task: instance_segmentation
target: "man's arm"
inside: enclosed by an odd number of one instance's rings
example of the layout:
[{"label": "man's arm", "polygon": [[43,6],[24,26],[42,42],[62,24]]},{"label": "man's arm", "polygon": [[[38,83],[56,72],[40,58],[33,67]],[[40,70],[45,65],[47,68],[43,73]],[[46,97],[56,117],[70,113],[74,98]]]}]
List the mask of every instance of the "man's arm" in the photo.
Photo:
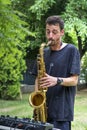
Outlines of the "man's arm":
[{"label": "man's arm", "polygon": [[71,87],[69,86],[76,86],[78,82],[78,75],[73,75],[69,77],[65,78],[59,77],[54,77],[47,74],[44,75],[46,76],[40,79],[41,87],[45,88],[44,87],[46,86],[51,87],[56,85],[57,83],[57,79],[60,78],[58,79],[63,79],[63,83],[62,81],[61,85],[69,87],[67,86]]},{"label": "man's arm", "polygon": [[67,78],[61,78],[63,79],[63,83],[62,81],[61,85],[66,86],[76,86],[78,83],[78,75],[73,75]]}]

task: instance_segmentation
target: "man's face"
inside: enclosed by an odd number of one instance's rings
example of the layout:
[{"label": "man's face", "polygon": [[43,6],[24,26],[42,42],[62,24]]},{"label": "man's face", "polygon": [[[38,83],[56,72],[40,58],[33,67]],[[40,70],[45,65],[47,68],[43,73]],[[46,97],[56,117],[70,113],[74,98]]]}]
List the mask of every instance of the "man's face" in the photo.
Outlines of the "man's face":
[{"label": "man's face", "polygon": [[48,41],[52,41],[51,45],[53,45],[58,44],[61,40],[61,38],[64,34],[64,30],[63,29],[61,30],[59,26],[59,24],[53,25],[51,25],[47,24],[46,27],[46,37]]}]

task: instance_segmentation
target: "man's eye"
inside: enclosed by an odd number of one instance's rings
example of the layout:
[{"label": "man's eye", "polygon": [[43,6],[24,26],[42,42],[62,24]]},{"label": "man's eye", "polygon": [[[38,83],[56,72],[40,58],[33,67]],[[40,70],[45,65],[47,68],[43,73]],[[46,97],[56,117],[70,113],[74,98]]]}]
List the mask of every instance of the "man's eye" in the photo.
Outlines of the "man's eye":
[{"label": "man's eye", "polygon": [[53,31],[53,34],[57,34],[58,32],[57,31]]},{"label": "man's eye", "polygon": [[55,30],[51,32],[49,31],[47,31],[47,34],[53,33],[51,34],[57,34],[59,32]]},{"label": "man's eye", "polygon": [[50,31],[47,31],[47,34],[50,34]]}]

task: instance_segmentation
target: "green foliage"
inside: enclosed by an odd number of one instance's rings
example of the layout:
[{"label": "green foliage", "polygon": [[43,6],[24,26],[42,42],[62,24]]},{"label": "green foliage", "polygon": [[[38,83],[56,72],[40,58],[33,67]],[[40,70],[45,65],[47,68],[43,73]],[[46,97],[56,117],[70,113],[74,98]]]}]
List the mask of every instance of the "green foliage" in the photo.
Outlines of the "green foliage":
[{"label": "green foliage", "polygon": [[86,53],[83,57],[82,60],[81,64],[82,62],[81,67],[81,78],[83,78],[87,84],[87,59],[86,61],[87,57],[87,51]]},{"label": "green foliage", "polygon": [[[26,49],[27,55],[25,58],[27,58],[28,56],[28,58],[32,57],[33,58],[34,53],[31,52],[34,45],[35,48],[35,42],[36,44],[35,40],[36,36],[35,26],[37,23],[34,13],[33,15],[30,10],[31,5],[35,4],[34,3],[34,0],[31,1],[27,0],[11,0],[12,2],[12,6],[15,11],[16,9],[16,13],[18,9],[19,12],[17,14],[25,21],[26,21],[28,25],[27,29],[32,31],[28,31],[28,35],[27,35],[25,40],[27,45]],[[23,15],[19,14],[20,11]],[[26,16],[23,16],[24,15]]]},{"label": "green foliage", "polygon": [[11,4],[11,1],[9,0],[3,0],[5,1],[1,0],[0,1],[0,3],[7,5],[7,4]]},{"label": "green foliage", "polygon": [[67,33],[68,31],[69,36],[73,38],[74,42],[76,42],[77,45],[78,42],[77,37],[77,33],[75,32],[78,32],[78,37],[79,35],[82,39],[82,41],[84,41],[86,36],[87,30],[86,21],[81,20],[83,19],[79,19],[79,18],[74,16],[74,18],[71,14],[70,16],[67,16],[65,20],[66,22],[65,21],[66,26],[65,27]]},{"label": "green foliage", "polygon": [[[31,41],[30,48],[35,49],[35,50],[38,49],[38,48],[42,42],[46,42],[45,31],[45,21],[47,17],[51,15],[55,15],[59,14],[63,11],[64,11],[65,4],[67,0],[64,0],[63,3],[62,0],[59,1],[55,0],[49,0],[51,1],[47,0],[43,1],[44,0],[35,0],[35,3],[34,4],[30,6],[29,10],[30,16],[33,16],[29,18],[31,19],[29,19],[31,23],[30,22],[31,26],[30,29],[33,31],[35,31],[35,38],[31,38]],[[61,6],[61,1],[62,3],[62,4]],[[57,7],[59,6],[60,8]]]},{"label": "green foliage", "polygon": [[[25,61],[23,60],[23,56],[21,55],[23,55],[21,51],[16,48],[18,47],[11,48],[13,47],[9,48],[6,48],[4,51],[4,55],[0,57],[0,66],[1,64],[0,69],[0,81],[3,83],[9,82],[8,83],[11,81],[14,81],[12,82],[16,81],[20,81],[22,77],[21,72],[23,72],[23,69],[24,71],[26,67],[25,66]],[[2,51],[1,52],[2,54]]]},{"label": "green foliage", "polygon": [[71,38],[72,37],[73,40],[75,45],[78,46],[81,56],[81,59],[87,50],[87,44],[86,46],[87,42],[86,43],[87,39],[86,41],[87,37],[87,13],[86,15],[87,9],[87,1],[85,0],[76,0],[78,1],[72,0],[73,1],[69,0],[68,4],[66,6],[66,10],[63,14],[63,16],[65,20],[65,29],[67,30],[65,30],[68,34]]},{"label": "green foliage", "polygon": [[[17,0],[19,1],[11,0],[13,1],[13,5],[14,9],[16,9],[20,11],[24,14],[26,14],[27,17],[25,18],[28,23],[29,23],[29,27],[32,32],[35,32],[33,33],[34,35],[30,37],[26,37],[28,38],[27,39],[29,38],[30,42],[30,46],[26,49],[31,50],[38,49],[38,47],[39,47],[41,43],[46,41],[45,34],[45,21],[48,16],[53,15],[61,14],[61,11],[62,13],[65,9],[66,2],[69,0],[63,0],[65,1],[59,0],[60,1],[54,0],[43,0],[45,1],[41,0],[33,0],[29,2],[28,0]],[[29,55],[34,55],[33,54],[33,53],[31,54],[31,51]],[[62,5],[61,3],[62,1]]]},{"label": "green foliage", "polygon": [[[29,19],[31,23],[30,22],[31,26],[30,29],[35,32],[35,37],[30,39],[31,40],[30,49],[33,49],[38,50],[39,47],[42,42],[45,42],[45,28],[44,30],[45,24],[45,17],[44,17],[47,12],[52,6],[55,2],[55,0],[49,0],[51,1],[47,0],[43,1],[45,0],[35,0],[35,3],[29,7],[31,8],[27,9],[29,10],[30,16],[33,16],[29,18],[31,19]],[[36,52],[37,54],[37,51]],[[33,53],[32,54],[33,56]]]},{"label": "green foliage", "polygon": [[[85,0],[76,0],[78,1],[72,0],[73,1],[69,0],[69,2],[66,6],[66,10],[63,14],[63,18],[65,19],[65,32],[67,32],[68,36],[68,38],[66,34],[65,36],[65,40],[67,40],[69,37],[71,41],[72,38],[72,41],[71,42],[75,44],[78,48],[80,53],[82,65],[81,68],[81,72],[80,76],[81,82],[87,82],[87,63],[86,61],[87,55],[84,54],[86,54],[87,50],[87,12],[86,14],[87,10],[87,1]],[[84,56],[85,55],[85,58]]]},{"label": "green foliage", "polygon": [[17,83],[18,82],[14,83],[13,85],[11,84],[12,85],[9,84],[5,84],[2,86],[0,86],[1,87],[0,91],[2,100],[3,99],[7,99],[6,100],[8,99],[13,100],[19,97],[20,99],[19,94],[20,96],[20,83],[19,82]]},{"label": "green foliage", "polygon": [[[35,49],[38,48],[42,41],[45,41],[45,29],[44,31],[45,25],[45,21],[48,16],[53,15],[62,15],[64,17],[65,21],[65,31],[66,33],[64,41],[67,42],[68,40],[74,44],[79,48],[81,56],[82,57],[85,53],[87,47],[86,46],[86,41],[85,43],[87,36],[86,37],[87,31],[87,24],[86,26],[87,16],[86,14],[87,10],[87,1],[85,0],[76,0],[78,1],[72,0],[63,0],[65,1],[59,0],[60,1],[54,0],[50,0],[52,1],[47,0],[43,1],[44,0],[33,0],[29,2],[28,0],[12,0],[14,4],[13,5],[14,8],[20,10],[29,17],[25,18],[26,20],[30,25],[30,27],[29,25],[30,30],[34,32],[34,36],[28,37],[30,40],[30,44],[29,48]],[[62,1],[62,5],[61,3]],[[82,49],[82,53],[81,51]]]},{"label": "green foliage", "polygon": [[41,16],[42,16],[49,10],[47,9],[51,9],[49,8],[52,7],[52,6],[55,2],[55,0],[49,0],[51,1],[47,0],[43,1],[45,0],[35,0],[35,4],[30,7],[30,11],[31,9],[32,13],[35,13],[37,18],[37,20],[41,20]]},{"label": "green foliage", "polygon": [[[7,0],[3,2],[3,0],[1,0],[0,3],[0,98],[6,98],[4,99],[8,98],[12,99],[17,97],[19,93],[19,88],[20,84],[19,84],[23,77],[22,74],[26,69],[26,66],[24,58],[26,55],[26,47],[30,44],[28,40],[27,43],[25,39],[27,35],[31,35],[32,33],[29,32],[27,28],[28,26],[28,24],[24,21],[20,19],[19,15],[20,13],[22,17],[23,16],[25,16],[21,13],[17,11],[14,11],[11,6],[11,1],[9,0]],[[3,95],[3,88],[4,90],[5,95],[4,93]],[[6,86],[6,89],[4,89],[5,88]]]}]

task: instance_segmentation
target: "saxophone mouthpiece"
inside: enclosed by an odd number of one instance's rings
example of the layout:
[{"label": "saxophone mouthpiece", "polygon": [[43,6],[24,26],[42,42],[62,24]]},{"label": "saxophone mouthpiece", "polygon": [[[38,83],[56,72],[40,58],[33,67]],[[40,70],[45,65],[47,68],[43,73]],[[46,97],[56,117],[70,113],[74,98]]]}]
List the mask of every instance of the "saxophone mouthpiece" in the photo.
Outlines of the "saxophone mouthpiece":
[{"label": "saxophone mouthpiece", "polygon": [[50,41],[52,40],[48,41],[47,46],[51,45],[52,41]]}]

